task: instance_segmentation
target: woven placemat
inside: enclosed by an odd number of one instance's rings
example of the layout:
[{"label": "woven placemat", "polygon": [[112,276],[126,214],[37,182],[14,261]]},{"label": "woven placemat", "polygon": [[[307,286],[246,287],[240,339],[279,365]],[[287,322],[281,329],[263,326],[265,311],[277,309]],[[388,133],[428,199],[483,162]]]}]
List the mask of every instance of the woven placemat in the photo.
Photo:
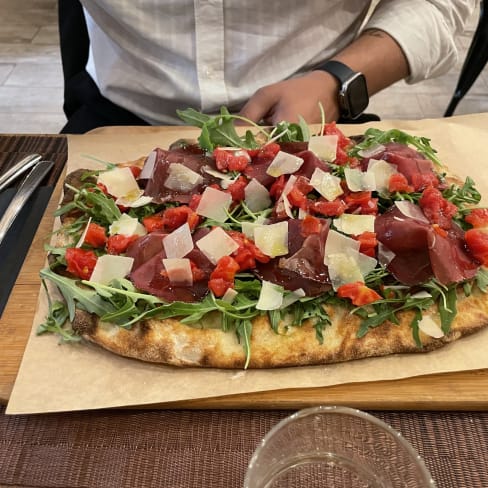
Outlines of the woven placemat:
[{"label": "woven placemat", "polygon": [[[25,416],[5,416],[1,408],[0,413],[0,486],[57,487],[61,488],[188,487],[237,488],[242,486],[247,464],[260,439],[278,422],[292,412],[280,411],[150,411],[120,410]],[[439,488],[488,488],[488,412],[371,412],[403,434],[423,458]]]}]

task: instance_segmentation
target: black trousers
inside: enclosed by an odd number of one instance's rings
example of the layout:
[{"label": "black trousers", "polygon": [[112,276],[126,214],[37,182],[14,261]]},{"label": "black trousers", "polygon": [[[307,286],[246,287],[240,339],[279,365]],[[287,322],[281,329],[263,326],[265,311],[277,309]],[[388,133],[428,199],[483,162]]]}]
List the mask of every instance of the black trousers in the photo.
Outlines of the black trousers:
[{"label": "black trousers", "polygon": [[[102,126],[133,125],[137,126],[149,124],[131,112],[115,104],[103,96],[95,83],[85,69],[88,58],[89,46],[89,39],[83,10],[79,0],[59,0],[58,5],[58,10],[60,41],[64,80],[64,103],[63,108],[68,121],[61,131],[63,133],[81,134]],[[361,123],[381,119],[373,114],[364,114],[353,121],[339,120],[339,123]]]}]

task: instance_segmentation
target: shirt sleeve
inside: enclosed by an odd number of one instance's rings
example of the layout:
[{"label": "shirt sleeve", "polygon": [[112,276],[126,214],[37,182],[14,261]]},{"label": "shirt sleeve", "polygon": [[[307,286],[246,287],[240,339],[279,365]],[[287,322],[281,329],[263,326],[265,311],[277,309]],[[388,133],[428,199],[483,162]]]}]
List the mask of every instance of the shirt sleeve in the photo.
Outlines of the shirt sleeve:
[{"label": "shirt sleeve", "polygon": [[409,64],[410,74],[406,81],[412,83],[442,75],[455,65],[458,59],[458,51],[454,40],[455,35],[463,31],[467,20],[474,10],[476,0],[381,0],[363,29],[379,29],[384,31],[394,38],[403,51]]}]

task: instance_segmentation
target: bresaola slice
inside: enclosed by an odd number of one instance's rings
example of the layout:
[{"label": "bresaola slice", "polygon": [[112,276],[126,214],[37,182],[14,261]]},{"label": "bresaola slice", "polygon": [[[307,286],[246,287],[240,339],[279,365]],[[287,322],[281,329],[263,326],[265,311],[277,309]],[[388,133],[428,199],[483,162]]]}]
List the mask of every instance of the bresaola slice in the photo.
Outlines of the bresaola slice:
[{"label": "bresaola slice", "polygon": [[[165,150],[158,148],[153,151],[147,159],[141,173],[143,177],[139,178],[139,182],[145,186],[144,195],[152,197],[154,202],[159,203],[169,202],[171,201],[185,204],[190,201],[192,194],[201,193],[205,187],[214,183],[218,183],[218,179],[211,175],[202,168],[207,167],[216,169],[214,160],[206,155],[199,147],[190,145],[191,146],[182,147],[169,150]],[[175,163],[180,164],[191,170],[201,176],[202,180],[188,191],[179,190],[175,190],[172,184],[169,189],[165,184],[170,176],[170,166]]]},{"label": "bresaola slice", "polygon": [[385,213],[376,217],[375,224],[375,231],[378,239],[394,256],[387,268],[398,281],[409,286],[419,285],[434,277],[442,284],[446,285],[472,278],[477,273],[478,265],[467,252],[465,247],[462,230],[454,222],[451,229],[445,234],[436,232],[433,226],[428,223],[404,215],[396,206]]}]

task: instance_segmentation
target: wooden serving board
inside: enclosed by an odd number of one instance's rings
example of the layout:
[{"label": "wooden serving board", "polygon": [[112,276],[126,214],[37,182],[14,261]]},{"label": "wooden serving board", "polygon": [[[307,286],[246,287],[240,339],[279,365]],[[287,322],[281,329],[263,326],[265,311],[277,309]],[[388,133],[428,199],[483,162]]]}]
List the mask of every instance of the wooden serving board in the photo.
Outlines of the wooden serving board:
[{"label": "wooden serving board", "polygon": [[[182,401],[148,406],[165,408],[244,409],[297,409],[319,404],[340,404],[364,409],[453,410],[486,410],[488,406],[488,370],[471,371],[423,376],[391,381],[346,384],[327,387],[292,389],[242,394],[211,398]],[[48,206],[3,315],[0,319],[0,403],[7,403],[12,390],[31,328],[40,288],[38,272],[44,265],[45,255],[43,245],[53,226],[53,214],[59,200],[63,177],[61,177]]]}]

